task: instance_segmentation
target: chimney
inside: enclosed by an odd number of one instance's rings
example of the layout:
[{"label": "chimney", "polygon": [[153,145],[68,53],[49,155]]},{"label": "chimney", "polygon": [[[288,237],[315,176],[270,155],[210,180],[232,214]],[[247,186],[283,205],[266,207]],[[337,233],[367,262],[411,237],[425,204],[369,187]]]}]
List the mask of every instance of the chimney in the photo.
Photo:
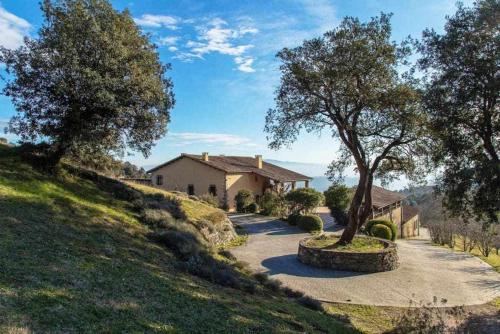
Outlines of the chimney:
[{"label": "chimney", "polygon": [[255,155],[256,167],[260,169],[262,169],[262,165],[263,163],[262,159],[262,155]]},{"label": "chimney", "polygon": [[208,152],[203,152],[202,155],[202,160],[205,161],[209,161],[209,157]]}]

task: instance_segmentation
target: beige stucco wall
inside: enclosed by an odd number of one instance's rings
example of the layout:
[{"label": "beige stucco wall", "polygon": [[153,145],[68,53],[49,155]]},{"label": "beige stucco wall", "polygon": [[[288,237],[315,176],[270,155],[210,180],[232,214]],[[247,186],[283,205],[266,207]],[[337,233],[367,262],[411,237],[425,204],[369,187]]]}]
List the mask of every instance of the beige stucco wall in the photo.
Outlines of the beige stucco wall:
[{"label": "beige stucco wall", "polygon": [[[172,191],[176,191],[187,192],[188,184],[194,184],[194,195],[200,195],[208,193],[209,185],[215,185],[217,190],[217,195],[220,205],[224,204],[225,188],[225,172],[200,163],[189,158],[184,157],[165,166],[157,170],[152,173],[152,180],[153,186]],[[156,183],[156,175],[163,175],[163,185],[159,186]]]},{"label": "beige stucco wall", "polygon": [[238,191],[242,189],[246,189],[252,191],[254,194],[254,196],[262,196],[265,188],[269,185],[268,179],[256,174],[250,173],[243,173],[241,174],[230,174],[226,175],[227,194],[229,209],[234,211],[235,207],[235,201],[234,199]]},{"label": "beige stucco wall", "polygon": [[382,215],[375,216],[374,218],[379,219],[383,219],[391,221],[395,223],[398,227],[398,237],[402,236],[401,235],[401,229],[402,213],[402,209],[401,205],[398,205],[398,206],[394,208],[389,212]]},{"label": "beige stucco wall", "polygon": [[419,228],[419,215],[416,215],[405,223],[403,224],[402,231],[402,237],[404,238],[413,237],[418,235]]}]

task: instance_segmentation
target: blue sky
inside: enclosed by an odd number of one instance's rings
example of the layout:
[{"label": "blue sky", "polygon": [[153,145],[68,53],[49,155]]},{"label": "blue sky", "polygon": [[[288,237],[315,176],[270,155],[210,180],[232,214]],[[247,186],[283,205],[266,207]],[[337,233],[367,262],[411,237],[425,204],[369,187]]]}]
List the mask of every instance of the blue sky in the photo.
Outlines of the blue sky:
[{"label": "blue sky", "polygon": [[[297,46],[304,40],[317,36],[335,27],[344,16],[356,16],[365,21],[383,11],[393,13],[393,39],[399,41],[409,35],[420,38],[423,28],[430,27],[442,32],[446,16],[455,12],[455,0],[349,0],[292,0],[288,1],[182,0],[146,0],[141,1],[112,1],[114,7],[120,10],[128,8],[137,22],[158,46],[162,61],[173,64],[169,74],[173,78],[177,104],[172,112],[167,135],[159,141],[147,160],[137,155],[124,158],[140,165],[153,165],[167,160],[183,152],[198,153],[206,150],[212,154],[241,155],[263,154],[265,158],[292,161],[328,164],[335,156],[338,145],[327,132],[320,134],[302,134],[297,142],[288,149],[269,151],[263,129],[266,110],[273,106],[273,93],[279,81],[278,64],[274,56],[281,48]],[[13,49],[21,44],[23,35],[35,35],[42,22],[38,0],[0,0],[0,44]],[[15,112],[7,97],[0,95],[0,128]],[[15,136],[7,134],[8,139],[15,140]]]}]

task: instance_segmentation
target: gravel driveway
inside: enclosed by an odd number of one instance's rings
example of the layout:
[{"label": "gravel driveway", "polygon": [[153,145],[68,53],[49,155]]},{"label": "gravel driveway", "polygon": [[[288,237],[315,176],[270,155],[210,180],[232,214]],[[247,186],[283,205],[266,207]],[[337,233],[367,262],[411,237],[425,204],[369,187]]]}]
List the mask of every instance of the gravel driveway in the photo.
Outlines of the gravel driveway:
[{"label": "gravel driveway", "polygon": [[[474,256],[431,245],[428,239],[414,240],[401,240],[397,241],[401,266],[397,270],[379,273],[361,273],[329,270],[310,267],[300,263],[296,257],[299,240],[309,236],[284,222],[257,215],[233,215],[229,218],[236,224],[243,226],[250,235],[246,245],[235,248],[231,251],[238,259],[249,263],[253,269],[263,271],[292,288],[302,291],[315,298],[325,301],[384,306],[408,306],[410,301],[429,303],[436,297],[440,306],[453,306],[483,304],[500,295],[500,274],[496,273],[490,266]],[[339,232],[329,219],[324,226],[327,232]],[[442,300],[446,300],[446,304],[440,304]]]}]

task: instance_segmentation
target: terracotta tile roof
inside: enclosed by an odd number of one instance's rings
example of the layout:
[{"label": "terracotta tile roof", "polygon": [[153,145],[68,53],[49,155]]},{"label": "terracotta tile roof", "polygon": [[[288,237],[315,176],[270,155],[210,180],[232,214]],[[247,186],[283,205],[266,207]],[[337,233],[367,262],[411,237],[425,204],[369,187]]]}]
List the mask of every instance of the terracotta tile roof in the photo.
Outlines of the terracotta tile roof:
[{"label": "terracotta tile roof", "polygon": [[281,167],[263,161],[262,169],[257,168],[255,165],[255,157],[233,156],[209,156],[209,161],[203,161],[201,155],[183,154],[176,158],[154,168],[147,172],[151,172],[171,163],[183,157],[189,158],[212,167],[223,171],[227,173],[253,173],[281,182],[299,181],[310,180],[312,179],[309,177]]},{"label": "terracotta tile roof", "polygon": [[402,219],[403,223],[406,222],[420,213],[420,210],[416,207],[408,205],[404,205],[403,208],[403,215]]},{"label": "terracotta tile roof", "polygon": [[372,198],[372,206],[376,209],[384,207],[402,200],[407,197],[400,193],[388,190],[374,185],[371,192]]}]

